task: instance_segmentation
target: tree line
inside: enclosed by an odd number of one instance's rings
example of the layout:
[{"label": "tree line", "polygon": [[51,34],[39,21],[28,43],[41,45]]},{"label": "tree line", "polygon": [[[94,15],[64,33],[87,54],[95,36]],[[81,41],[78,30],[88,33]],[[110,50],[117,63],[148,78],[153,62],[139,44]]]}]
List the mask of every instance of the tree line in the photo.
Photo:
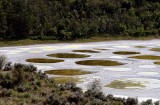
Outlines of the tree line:
[{"label": "tree line", "polygon": [[33,39],[48,39],[69,40],[73,40],[79,38],[88,38],[94,36],[105,36],[103,37],[112,36],[131,36],[135,37],[144,36],[160,36],[160,0],[0,0],[0,39],[24,39],[28,38]]}]

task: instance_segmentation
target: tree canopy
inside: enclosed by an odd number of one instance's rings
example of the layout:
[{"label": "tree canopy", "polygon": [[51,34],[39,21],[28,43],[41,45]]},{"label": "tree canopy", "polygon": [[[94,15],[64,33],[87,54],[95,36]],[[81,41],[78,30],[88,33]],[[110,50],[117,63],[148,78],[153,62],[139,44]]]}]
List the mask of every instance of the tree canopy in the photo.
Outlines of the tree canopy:
[{"label": "tree canopy", "polygon": [[88,38],[97,35],[103,35],[118,36],[123,35],[136,37],[143,36],[150,36],[154,35],[159,36],[160,32],[160,0],[0,0],[0,39],[24,39],[28,38],[35,39],[48,39],[69,40],[73,40],[79,38]]}]

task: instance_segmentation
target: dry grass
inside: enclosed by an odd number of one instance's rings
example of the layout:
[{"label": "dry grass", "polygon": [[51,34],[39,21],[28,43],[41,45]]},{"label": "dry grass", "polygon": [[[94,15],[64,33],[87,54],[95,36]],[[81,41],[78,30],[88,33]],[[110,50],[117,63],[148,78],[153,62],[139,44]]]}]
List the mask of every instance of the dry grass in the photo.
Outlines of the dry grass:
[{"label": "dry grass", "polygon": [[147,36],[143,37],[137,37],[127,36],[123,36],[119,35],[121,36],[116,36],[102,35],[103,36],[98,35],[93,37],[85,39],[79,39],[75,41],[80,43],[91,42],[95,42],[106,41],[121,40],[149,40],[156,39],[158,38],[154,36],[150,36],[146,37]]},{"label": "dry grass", "polygon": [[5,40],[0,41],[0,45],[1,47],[6,46],[19,46],[28,45],[41,44],[55,43],[64,43],[62,41],[52,40],[43,40],[45,41],[41,40],[36,40],[26,39],[24,40],[12,40],[6,41],[8,40],[4,41]]},{"label": "dry grass", "polygon": [[113,66],[124,65],[124,63],[116,62],[118,61],[104,60],[83,60],[85,61],[80,61],[74,62],[77,64],[84,65],[97,66]]},{"label": "dry grass", "polygon": [[61,58],[83,58],[90,57],[90,55],[81,54],[77,54],[65,53],[58,53],[54,54],[50,54],[46,56]]},{"label": "dry grass", "polygon": [[51,59],[41,58],[31,58],[26,60],[27,62],[38,63],[53,63],[64,62],[64,60],[55,59]]},{"label": "dry grass", "polygon": [[9,41],[5,40],[0,40],[0,47],[5,46],[20,46],[27,45],[42,44],[47,44],[62,43],[67,43],[65,42],[70,43],[70,42],[73,43],[78,43],[93,42],[107,41],[120,40],[147,40],[156,39],[158,38],[154,36],[144,37],[139,37],[123,36],[119,36],[113,37],[105,35],[101,36],[97,35],[97,36],[89,38],[83,39],[79,39],[72,41],[68,41],[52,40],[33,40],[29,39],[21,40],[7,40]]}]

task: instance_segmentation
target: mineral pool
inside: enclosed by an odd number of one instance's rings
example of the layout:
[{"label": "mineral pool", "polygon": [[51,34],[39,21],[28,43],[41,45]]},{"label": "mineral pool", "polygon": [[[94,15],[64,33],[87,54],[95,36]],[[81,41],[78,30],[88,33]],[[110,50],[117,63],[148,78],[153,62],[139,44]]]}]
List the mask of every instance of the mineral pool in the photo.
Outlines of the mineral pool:
[{"label": "mineral pool", "polygon": [[[137,56],[146,55],[142,57],[144,57],[147,55],[160,56],[160,51],[159,53],[160,45],[160,40],[137,40],[139,41],[133,40],[122,40],[118,41],[95,42],[83,43],[74,43],[52,44],[29,45],[27,46],[5,47],[0,47],[0,53],[7,55],[9,61],[16,63],[34,64],[40,71],[44,72],[48,70],[69,70],[67,69],[73,70],[77,70],[85,71],[93,73],[84,73],[84,75],[76,75],[70,76],[67,78],[78,78],[82,81],[80,82],[77,81],[77,85],[83,88],[84,92],[87,88],[87,84],[93,80],[98,79],[101,83],[103,87],[102,91],[106,94],[112,94],[118,97],[138,97],[139,100],[144,100],[148,98],[151,98],[155,100],[160,99],[160,65],[153,62],[159,62],[160,60],[158,57],[155,59],[137,59],[132,56]],[[26,58],[27,59],[32,59],[34,58],[53,59],[57,59],[64,62],[48,63],[41,63],[27,62]],[[97,61],[116,61],[114,62],[107,62],[108,64],[103,65],[97,64]],[[48,74],[50,78],[54,76],[62,81],[64,77],[60,79],[62,77],[54,74]],[[84,64],[79,64],[75,63],[81,61],[86,61],[90,65]],[[119,65],[112,66],[116,62],[122,63]],[[126,52],[137,52],[139,53],[126,54]],[[123,52],[123,54],[115,53],[116,52]],[[51,54],[57,56],[46,56]],[[67,52],[67,57],[66,55]]]}]

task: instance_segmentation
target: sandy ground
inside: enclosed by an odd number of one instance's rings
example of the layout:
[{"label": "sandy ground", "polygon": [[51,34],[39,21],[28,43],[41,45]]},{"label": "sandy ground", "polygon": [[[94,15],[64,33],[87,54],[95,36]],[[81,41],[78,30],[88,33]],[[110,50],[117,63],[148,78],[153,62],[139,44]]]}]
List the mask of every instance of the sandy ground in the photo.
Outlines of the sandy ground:
[{"label": "sandy ground", "polygon": [[[117,55],[112,53],[115,51],[136,51],[141,53],[142,54],[160,55],[160,52],[151,51],[148,49],[153,48],[160,48],[160,40],[139,41],[132,40],[128,40],[124,41],[112,41],[102,42],[80,43],[73,43],[53,44],[31,45],[26,46],[6,47],[2,47],[0,48],[0,52],[6,55],[7,55],[9,61],[13,62],[14,63],[20,63],[31,64],[25,61],[25,60],[29,58],[53,58],[45,56],[48,54],[57,53],[73,53],[72,50],[89,49],[89,50],[98,49],[109,49],[107,50],[97,50],[101,52],[99,53],[86,53],[91,56],[87,58],[75,58],[73,59],[69,58],[63,59],[66,61],[64,62],[51,64],[47,64],[31,63],[36,66],[43,71],[47,70],[58,69],[79,69],[91,71],[96,72],[97,73],[80,76],[77,76],[81,78],[82,78],[83,82],[78,84],[78,86],[82,87],[85,91],[87,88],[87,84],[95,79],[99,79],[101,81],[103,88],[103,92],[106,94],[114,94],[115,96],[128,97],[137,97],[141,100],[144,100],[148,98],[151,98],[155,100],[160,99],[160,65],[157,65],[153,64],[154,60],[142,60],[127,58],[131,55]],[[90,60],[92,59],[109,60],[113,60],[122,62],[127,64],[120,66],[87,66],[79,65],[75,64],[75,61],[86,60]],[[137,88],[131,87],[124,89],[117,89],[105,87],[105,85],[109,84],[111,81],[116,80],[128,80],[137,81],[145,85],[147,87],[139,89]],[[138,48],[134,46],[145,46],[145,48]],[[74,53],[80,54],[82,53],[75,52]]]}]

